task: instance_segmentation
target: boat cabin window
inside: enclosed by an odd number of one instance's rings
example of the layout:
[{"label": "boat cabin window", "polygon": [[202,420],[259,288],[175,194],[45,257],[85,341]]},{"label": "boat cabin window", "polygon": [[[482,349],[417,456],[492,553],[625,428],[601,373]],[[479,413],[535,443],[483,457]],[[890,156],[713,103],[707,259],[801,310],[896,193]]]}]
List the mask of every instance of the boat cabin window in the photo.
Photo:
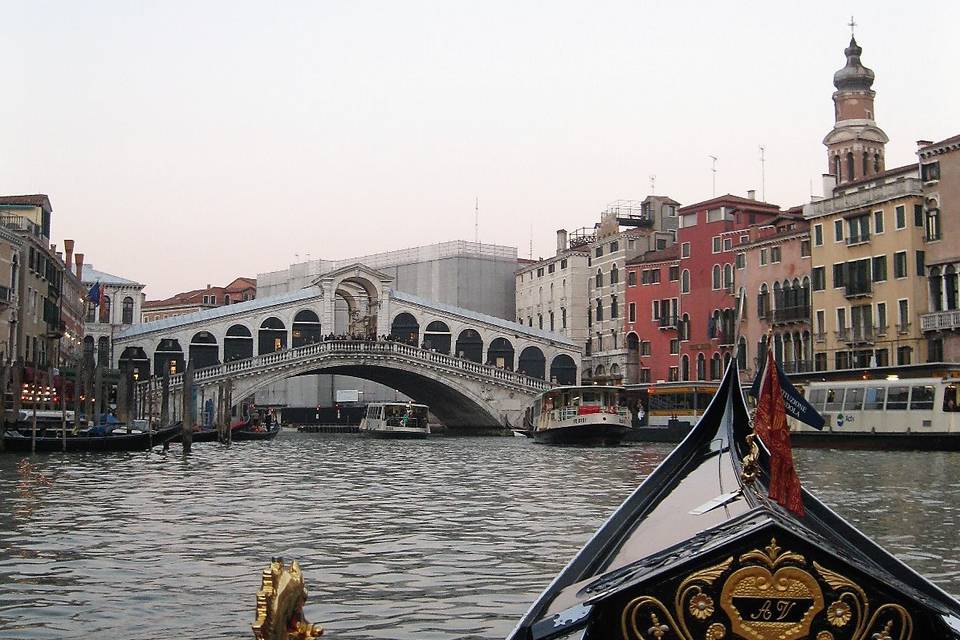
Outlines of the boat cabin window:
[{"label": "boat cabin window", "polygon": [[844,394],[845,390],[845,388],[827,389],[825,408],[826,411],[840,411],[843,405]]},{"label": "boat cabin window", "polygon": [[823,410],[826,397],[826,389],[811,389],[810,392],[809,401],[813,407],[819,410]]},{"label": "boat cabin window", "polygon": [[373,419],[380,418],[380,411],[381,407],[376,405],[370,405],[367,409],[367,417]]},{"label": "boat cabin window", "polygon": [[864,388],[850,388],[846,390],[846,396],[844,402],[844,411],[860,411],[863,402],[864,392]]},{"label": "boat cabin window", "polygon": [[947,385],[944,389],[943,411],[948,412],[954,412],[958,411],[957,394],[957,387],[954,385]]},{"label": "boat cabin window", "polygon": [[864,410],[883,410],[885,398],[885,388],[882,387],[866,388],[865,393]]},{"label": "boat cabin window", "polygon": [[912,386],[910,410],[932,410],[934,402],[934,387],[926,385]]},{"label": "boat cabin window", "polygon": [[909,387],[903,386],[889,387],[886,409],[889,410],[905,410],[907,406],[909,394]]}]

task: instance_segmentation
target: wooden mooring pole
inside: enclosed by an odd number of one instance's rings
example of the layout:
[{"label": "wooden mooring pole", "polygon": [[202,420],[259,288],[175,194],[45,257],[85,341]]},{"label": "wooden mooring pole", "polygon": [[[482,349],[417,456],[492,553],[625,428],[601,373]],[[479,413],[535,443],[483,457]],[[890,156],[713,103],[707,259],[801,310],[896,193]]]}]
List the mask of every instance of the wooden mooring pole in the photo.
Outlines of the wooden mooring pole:
[{"label": "wooden mooring pole", "polygon": [[189,453],[192,447],[192,440],[194,421],[193,390],[194,365],[192,359],[188,363],[183,375],[182,394],[182,430],[181,434],[184,453]]}]

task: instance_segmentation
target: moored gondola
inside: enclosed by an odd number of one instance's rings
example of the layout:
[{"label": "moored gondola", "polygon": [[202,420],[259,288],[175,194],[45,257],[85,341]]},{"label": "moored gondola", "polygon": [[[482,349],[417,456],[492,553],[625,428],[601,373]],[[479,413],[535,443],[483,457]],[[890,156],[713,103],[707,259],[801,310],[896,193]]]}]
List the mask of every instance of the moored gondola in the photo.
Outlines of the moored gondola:
[{"label": "moored gondola", "polygon": [[694,429],[622,505],[546,589],[510,635],[509,640],[583,639],[664,640],[670,639],[825,640],[960,639],[960,603],[889,554],[804,490],[797,495],[801,503],[788,505],[802,516],[770,499],[771,460],[777,468],[782,461],[757,444],[733,359],[713,400]]},{"label": "moored gondola", "polygon": [[[178,436],[181,426],[172,426],[155,431],[151,434],[144,431],[128,433],[94,433],[89,430],[82,430],[76,434],[68,433],[65,439],[59,435],[38,435],[35,440],[35,451],[40,452],[113,452],[140,451],[148,449],[153,445],[162,444]],[[3,434],[4,450],[12,452],[31,452],[34,448],[33,436],[28,432],[10,430]]]}]

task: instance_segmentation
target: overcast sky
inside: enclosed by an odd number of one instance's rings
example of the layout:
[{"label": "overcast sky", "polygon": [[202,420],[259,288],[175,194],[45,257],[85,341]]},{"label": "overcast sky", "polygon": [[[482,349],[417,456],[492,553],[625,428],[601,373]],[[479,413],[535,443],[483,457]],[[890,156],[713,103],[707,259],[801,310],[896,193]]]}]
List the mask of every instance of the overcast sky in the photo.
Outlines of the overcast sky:
[{"label": "overcast sky", "polygon": [[47,193],[54,207],[54,243],[69,237],[98,269],[145,282],[149,299],[288,266],[297,255],[335,259],[474,236],[474,198],[480,197],[480,241],[517,246],[526,258],[532,233],[534,257],[553,254],[555,229],[591,226],[608,201],[648,196],[653,173],[657,192],[687,204],[711,197],[711,154],[718,156],[717,193],[761,190],[759,144],[766,147],[766,199],[787,208],[820,193],[820,174],[827,168],[822,140],[833,124],[832,74],[842,66],[853,13],[865,65],[876,71],[876,120],[889,136],[887,167],[915,161],[915,141],[960,134],[960,106],[955,30],[960,21],[959,2],[645,2],[336,2],[4,1],[0,61],[5,89],[0,97],[0,194]]}]

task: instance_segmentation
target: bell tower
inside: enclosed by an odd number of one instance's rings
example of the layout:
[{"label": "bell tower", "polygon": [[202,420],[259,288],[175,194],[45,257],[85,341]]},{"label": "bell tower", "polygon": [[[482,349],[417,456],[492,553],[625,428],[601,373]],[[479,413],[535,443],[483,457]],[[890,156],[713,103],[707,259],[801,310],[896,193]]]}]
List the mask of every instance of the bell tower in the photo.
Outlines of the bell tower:
[{"label": "bell tower", "polygon": [[885,170],[884,152],[888,137],[875,123],[874,103],[875,93],[871,88],[875,78],[875,73],[861,63],[862,48],[857,44],[853,32],[856,24],[851,17],[851,39],[849,45],[844,51],[846,58],[846,65],[834,74],[834,87],[835,125],[823,141],[828,151],[828,164],[827,173],[835,176],[838,186],[880,173]]}]

